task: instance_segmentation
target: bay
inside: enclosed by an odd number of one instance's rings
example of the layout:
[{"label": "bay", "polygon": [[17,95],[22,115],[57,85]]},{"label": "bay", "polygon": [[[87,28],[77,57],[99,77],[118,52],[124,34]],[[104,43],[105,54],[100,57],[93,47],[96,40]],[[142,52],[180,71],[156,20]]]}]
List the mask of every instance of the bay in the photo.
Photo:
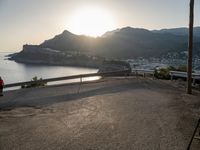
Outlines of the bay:
[{"label": "bay", "polygon": [[[96,73],[98,70],[99,69],[89,68],[78,67],[60,66],[54,66],[42,65],[38,65],[26,64],[18,63],[14,61],[7,60],[7,59],[8,58],[4,57],[10,53],[0,53],[0,75],[3,79],[5,83],[5,84],[14,83],[20,82],[29,81],[34,77],[36,76],[39,78],[44,78],[42,79],[50,78],[68,76],[82,74],[92,73]],[[79,81],[79,79],[75,80],[72,80],[63,82],[63,81],[56,82],[50,84],[66,83]],[[99,78],[97,77],[90,77],[92,78],[87,78],[83,80],[96,80]]]}]

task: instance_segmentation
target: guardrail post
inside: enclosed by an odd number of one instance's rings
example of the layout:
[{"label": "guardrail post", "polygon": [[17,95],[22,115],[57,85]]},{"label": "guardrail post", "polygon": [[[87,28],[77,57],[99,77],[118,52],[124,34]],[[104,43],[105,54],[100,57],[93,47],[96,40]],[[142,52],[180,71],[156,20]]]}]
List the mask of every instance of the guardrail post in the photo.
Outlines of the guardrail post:
[{"label": "guardrail post", "polygon": [[137,70],[135,71],[136,77],[138,77],[138,73]]},{"label": "guardrail post", "polygon": [[79,94],[82,82],[82,76],[80,76],[80,82],[79,87],[77,93]]},{"label": "guardrail post", "polygon": [[171,78],[170,78],[172,82],[173,78],[173,74],[171,74]]},{"label": "guardrail post", "polygon": [[143,73],[143,77],[145,78],[145,73]]},{"label": "guardrail post", "polygon": [[193,80],[192,85],[196,85],[195,84],[196,81],[194,77]]}]

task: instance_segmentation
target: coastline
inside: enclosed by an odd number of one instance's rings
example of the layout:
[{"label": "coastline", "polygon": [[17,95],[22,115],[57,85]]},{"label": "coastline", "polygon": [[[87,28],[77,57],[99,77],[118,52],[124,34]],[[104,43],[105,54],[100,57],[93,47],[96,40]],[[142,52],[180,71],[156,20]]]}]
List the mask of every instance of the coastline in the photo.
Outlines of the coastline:
[{"label": "coastline", "polygon": [[56,65],[45,63],[41,64],[33,63],[23,63],[17,62],[13,60],[12,61],[7,59],[7,57],[4,57],[9,53],[1,53],[0,56],[0,75],[4,80],[5,84],[9,84],[13,83],[29,81],[34,77],[36,76],[39,78],[44,78],[42,79],[49,78],[54,78],[64,76],[70,76],[80,74],[94,73],[98,72],[98,68],[92,67],[79,66],[71,65],[72,66],[64,65]]},{"label": "coastline", "polygon": [[8,58],[7,60],[16,62],[16,63],[28,65],[41,66],[43,65],[48,66],[54,66],[69,67],[75,67],[88,68],[95,69],[99,69],[99,66],[87,65],[81,64],[83,65],[79,64],[66,64],[60,63],[46,62],[42,62],[34,61],[24,60],[20,59],[22,60],[18,60],[10,59]]}]

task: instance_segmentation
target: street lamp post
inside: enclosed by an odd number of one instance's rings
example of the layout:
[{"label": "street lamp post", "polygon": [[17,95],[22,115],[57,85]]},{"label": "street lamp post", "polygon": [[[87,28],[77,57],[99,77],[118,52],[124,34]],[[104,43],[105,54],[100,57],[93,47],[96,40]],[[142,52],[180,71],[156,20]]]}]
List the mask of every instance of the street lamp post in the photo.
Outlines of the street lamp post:
[{"label": "street lamp post", "polygon": [[188,51],[188,55],[187,70],[187,92],[188,94],[192,94],[192,57],[193,41],[193,32],[194,16],[194,0],[190,0],[190,9],[189,24],[189,38]]}]

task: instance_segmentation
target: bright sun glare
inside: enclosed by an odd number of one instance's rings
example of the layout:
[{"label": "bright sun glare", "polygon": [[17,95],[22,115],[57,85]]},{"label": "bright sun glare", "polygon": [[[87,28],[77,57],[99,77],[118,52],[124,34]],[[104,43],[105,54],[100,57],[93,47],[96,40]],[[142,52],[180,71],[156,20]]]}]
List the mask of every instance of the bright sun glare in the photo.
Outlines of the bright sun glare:
[{"label": "bright sun glare", "polygon": [[95,37],[100,36],[106,32],[106,31],[111,30],[115,28],[115,24],[113,16],[107,11],[101,8],[95,7],[85,7],[87,8],[83,8],[76,11],[71,15],[68,21],[67,26],[66,28],[68,29],[72,32],[78,34],[82,34]]}]

